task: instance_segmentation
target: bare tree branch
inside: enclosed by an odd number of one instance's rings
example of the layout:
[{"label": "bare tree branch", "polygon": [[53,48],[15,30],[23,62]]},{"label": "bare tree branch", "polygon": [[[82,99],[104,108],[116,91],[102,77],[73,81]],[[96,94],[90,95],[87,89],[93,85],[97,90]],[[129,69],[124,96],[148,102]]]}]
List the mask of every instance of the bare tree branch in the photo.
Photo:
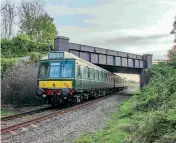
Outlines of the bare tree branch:
[{"label": "bare tree branch", "polygon": [[8,39],[12,37],[14,30],[13,32],[14,21],[16,16],[15,5],[13,4],[12,3],[10,0],[6,0],[2,2],[1,11],[1,36],[2,38],[6,38]]}]

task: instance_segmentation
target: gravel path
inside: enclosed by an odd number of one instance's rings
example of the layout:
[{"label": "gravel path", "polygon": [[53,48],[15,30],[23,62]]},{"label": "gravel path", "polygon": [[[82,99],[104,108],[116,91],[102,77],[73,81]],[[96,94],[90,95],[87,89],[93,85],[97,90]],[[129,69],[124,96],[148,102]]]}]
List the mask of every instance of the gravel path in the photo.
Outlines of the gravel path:
[{"label": "gravel path", "polygon": [[125,95],[119,94],[117,94],[92,104],[93,105],[78,110],[67,113],[39,123],[35,125],[25,128],[19,130],[6,135],[2,135],[2,142],[7,143],[57,143],[70,143],[79,136],[89,132],[93,132],[99,130],[104,127],[106,122],[111,114],[113,112],[116,110],[116,106],[124,100],[128,99],[130,97]]}]

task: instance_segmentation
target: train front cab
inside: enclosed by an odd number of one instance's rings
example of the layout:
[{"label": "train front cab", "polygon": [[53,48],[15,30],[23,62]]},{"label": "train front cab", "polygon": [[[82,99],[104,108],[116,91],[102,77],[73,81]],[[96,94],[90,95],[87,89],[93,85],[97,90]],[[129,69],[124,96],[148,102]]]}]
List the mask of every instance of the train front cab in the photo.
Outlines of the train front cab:
[{"label": "train front cab", "polygon": [[45,60],[40,62],[38,74],[38,83],[37,94],[38,96],[42,96],[45,100],[47,100],[53,105],[64,102],[66,102],[70,99],[72,98],[72,94],[74,93],[73,86],[74,88],[75,69],[75,61],[73,60]]}]

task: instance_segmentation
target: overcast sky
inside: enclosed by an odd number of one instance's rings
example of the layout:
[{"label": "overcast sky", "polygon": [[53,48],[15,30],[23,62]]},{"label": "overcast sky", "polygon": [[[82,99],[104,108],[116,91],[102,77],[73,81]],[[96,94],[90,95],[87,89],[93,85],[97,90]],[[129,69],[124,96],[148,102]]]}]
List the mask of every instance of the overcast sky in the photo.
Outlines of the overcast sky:
[{"label": "overcast sky", "polygon": [[165,58],[166,53],[171,47],[174,37],[169,34],[172,28],[172,24],[176,13],[176,0],[43,0],[46,6],[46,10],[52,18],[53,16],[59,35],[69,37],[71,42],[90,45],[114,50],[127,52],[141,54],[150,53],[154,55],[154,58]]}]

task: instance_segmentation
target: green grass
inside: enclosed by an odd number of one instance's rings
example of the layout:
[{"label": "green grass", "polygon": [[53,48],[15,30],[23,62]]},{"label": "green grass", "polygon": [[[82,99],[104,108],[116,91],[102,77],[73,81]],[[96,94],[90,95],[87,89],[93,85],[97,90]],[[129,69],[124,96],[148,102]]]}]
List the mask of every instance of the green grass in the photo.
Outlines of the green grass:
[{"label": "green grass", "polygon": [[15,114],[15,112],[11,110],[3,109],[1,109],[1,118],[4,117],[9,116]]},{"label": "green grass", "polygon": [[73,142],[78,143],[115,143],[123,143],[125,139],[135,127],[134,124],[135,124],[135,120],[127,117],[131,116],[131,112],[133,112],[133,107],[132,109],[134,103],[129,100],[129,102],[126,102],[121,105],[120,109],[117,109],[117,112],[114,114],[112,116],[109,121],[108,121],[106,126],[100,131],[94,133],[90,133],[82,136]]}]

